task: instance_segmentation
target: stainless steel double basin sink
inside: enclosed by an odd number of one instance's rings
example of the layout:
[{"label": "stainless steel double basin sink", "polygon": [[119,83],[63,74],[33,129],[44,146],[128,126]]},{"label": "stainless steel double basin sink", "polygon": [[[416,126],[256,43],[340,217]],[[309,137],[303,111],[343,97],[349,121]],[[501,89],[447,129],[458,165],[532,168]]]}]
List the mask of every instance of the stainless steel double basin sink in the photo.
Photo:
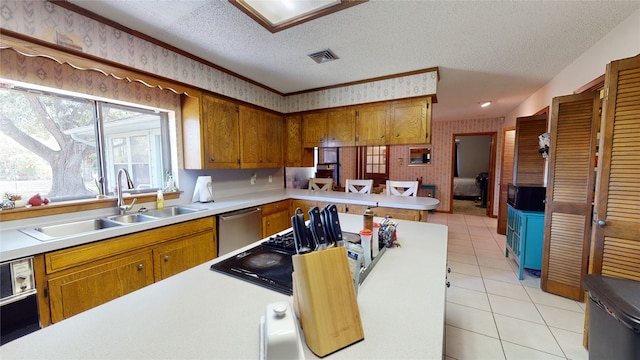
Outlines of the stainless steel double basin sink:
[{"label": "stainless steel double basin sink", "polygon": [[202,211],[204,209],[197,209],[180,206],[174,206],[159,210],[150,210],[143,212],[110,216],[102,218],[64,223],[64,224],[25,228],[18,230],[40,241],[46,241],[55,240],[59,238],[83,234],[110,228],[130,225],[136,223],[158,220],[165,218]]}]

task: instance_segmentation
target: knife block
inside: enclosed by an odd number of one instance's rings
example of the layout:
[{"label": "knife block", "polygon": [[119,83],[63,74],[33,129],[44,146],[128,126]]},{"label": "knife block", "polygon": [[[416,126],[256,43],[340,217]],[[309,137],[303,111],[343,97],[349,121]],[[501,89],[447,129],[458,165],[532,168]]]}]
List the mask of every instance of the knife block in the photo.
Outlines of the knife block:
[{"label": "knife block", "polygon": [[306,342],[311,351],[318,356],[323,357],[338,350],[364,339],[364,333],[345,247],[335,247],[330,249],[292,256],[294,270],[293,277],[293,286],[294,308],[302,327]]}]

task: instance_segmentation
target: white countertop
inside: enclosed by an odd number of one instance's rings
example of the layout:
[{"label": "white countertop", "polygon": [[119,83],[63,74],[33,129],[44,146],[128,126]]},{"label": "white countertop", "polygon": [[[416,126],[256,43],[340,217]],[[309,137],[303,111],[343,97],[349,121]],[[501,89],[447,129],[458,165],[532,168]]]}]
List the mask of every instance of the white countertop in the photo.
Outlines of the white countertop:
[{"label": "white countertop", "polygon": [[[259,352],[259,322],[267,304],[279,301],[293,301],[290,297],[208,269],[216,260],[201,265],[33,333],[0,347],[0,358],[8,359],[257,359]],[[388,249],[359,289],[358,303],[365,335],[364,340],[324,357],[330,359],[442,359],[446,286],[447,226],[436,224],[398,220],[397,234],[402,247]],[[339,214],[343,231],[358,232],[362,223],[362,216]],[[304,344],[306,359],[317,358]]]},{"label": "white countertop", "polygon": [[[114,237],[158,227],[241,209],[287,199],[299,199],[373,206],[380,206],[420,210],[432,210],[438,207],[439,200],[426,197],[410,197],[398,196],[358,194],[339,192],[322,192],[297,189],[278,189],[218,199],[211,203],[189,203],[180,205],[188,207],[200,208],[204,211],[153,221],[143,222],[76,235],[44,242],[22,233],[17,229],[39,226],[44,226],[108,216],[116,214],[116,208],[85,212],[81,214],[67,214],[52,216],[45,218],[35,218],[6,222],[0,222],[0,262],[11,260]],[[174,205],[168,201],[166,205]]]}]

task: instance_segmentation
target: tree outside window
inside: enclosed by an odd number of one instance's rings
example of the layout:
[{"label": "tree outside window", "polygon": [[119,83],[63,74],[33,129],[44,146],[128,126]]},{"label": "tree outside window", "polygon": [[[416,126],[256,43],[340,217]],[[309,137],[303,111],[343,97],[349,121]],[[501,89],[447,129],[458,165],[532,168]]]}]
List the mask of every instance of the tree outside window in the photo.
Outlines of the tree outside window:
[{"label": "tree outside window", "polygon": [[164,187],[164,173],[171,170],[168,149],[163,148],[162,143],[167,134],[167,113],[152,111],[81,98],[21,88],[13,88],[9,85],[0,89],[0,154],[0,193],[16,193],[29,197],[37,193],[56,201],[70,200],[93,197],[99,193],[96,180],[104,177],[103,187],[111,194],[115,189],[115,175],[119,168],[126,168],[132,175],[134,184],[139,186],[138,190],[152,191]]}]

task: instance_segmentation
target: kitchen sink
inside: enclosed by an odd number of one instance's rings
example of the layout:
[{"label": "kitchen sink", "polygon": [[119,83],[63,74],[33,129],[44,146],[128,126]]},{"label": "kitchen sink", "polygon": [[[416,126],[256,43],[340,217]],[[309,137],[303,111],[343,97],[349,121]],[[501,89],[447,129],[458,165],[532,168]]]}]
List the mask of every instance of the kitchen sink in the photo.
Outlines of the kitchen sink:
[{"label": "kitchen sink", "polygon": [[149,216],[156,217],[164,218],[179,215],[192,213],[197,212],[202,210],[200,209],[189,208],[187,207],[175,206],[173,207],[169,207],[162,210],[149,210],[144,214]]},{"label": "kitchen sink", "polygon": [[97,219],[73,222],[57,225],[20,229],[20,231],[41,241],[48,241],[56,238],[92,232],[98,230],[120,226],[123,225],[111,220],[100,218],[102,219]]},{"label": "kitchen sink", "polygon": [[115,222],[122,223],[136,223],[148,221],[157,220],[157,218],[151,216],[140,214],[129,214],[125,215],[119,215],[108,217],[107,219]]}]

